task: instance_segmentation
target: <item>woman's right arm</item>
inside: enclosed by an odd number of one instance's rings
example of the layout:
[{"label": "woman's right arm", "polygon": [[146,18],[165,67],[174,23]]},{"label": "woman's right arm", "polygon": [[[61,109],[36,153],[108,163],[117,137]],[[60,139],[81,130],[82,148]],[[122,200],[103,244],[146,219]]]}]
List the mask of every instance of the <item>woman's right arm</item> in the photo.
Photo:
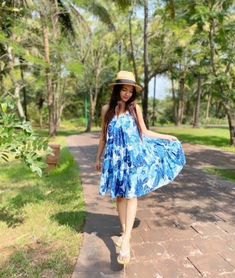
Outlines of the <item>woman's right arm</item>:
[{"label": "woman's right arm", "polygon": [[105,146],[106,143],[104,139],[105,137],[104,133],[103,135],[104,129],[104,121],[105,115],[108,109],[108,105],[105,105],[102,107],[101,116],[102,121],[101,126],[102,130],[101,135],[99,142],[97,154],[96,159],[96,170],[99,171],[101,170],[101,157],[103,153]]}]

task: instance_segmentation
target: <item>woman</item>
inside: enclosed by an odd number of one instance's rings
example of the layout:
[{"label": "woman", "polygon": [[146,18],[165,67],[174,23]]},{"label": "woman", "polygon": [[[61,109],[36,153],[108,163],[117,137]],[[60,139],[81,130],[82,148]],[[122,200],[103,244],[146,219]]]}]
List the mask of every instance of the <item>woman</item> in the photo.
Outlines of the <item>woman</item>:
[{"label": "woman", "polygon": [[130,240],[137,209],[137,199],[172,181],[176,177],[183,167],[186,162],[184,152],[180,143],[176,137],[169,135],[165,135],[153,132],[146,128],[140,106],[135,101],[137,94],[142,91],[142,87],[136,83],[133,73],[125,71],[120,71],[117,75],[116,82],[111,84],[113,88],[111,98],[109,104],[102,107],[102,133],[99,144],[96,160],[96,170],[101,171],[101,156],[105,147],[105,151],[100,182],[100,195],[110,194],[112,199],[116,199],[117,209],[121,224],[122,230],[122,235],[116,245],[120,247],[120,252],[117,259],[120,264],[127,264],[130,260]]}]

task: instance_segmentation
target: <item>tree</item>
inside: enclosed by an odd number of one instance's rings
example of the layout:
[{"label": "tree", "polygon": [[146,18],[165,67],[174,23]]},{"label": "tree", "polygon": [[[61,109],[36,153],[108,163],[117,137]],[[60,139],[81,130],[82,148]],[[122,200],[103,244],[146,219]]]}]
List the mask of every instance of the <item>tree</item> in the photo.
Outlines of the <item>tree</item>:
[{"label": "tree", "polygon": [[232,38],[234,35],[234,31],[235,21],[231,15],[233,12],[233,1],[228,1],[224,2],[218,1],[209,1],[207,6],[205,1],[200,1],[195,7],[196,12],[193,17],[193,19],[205,27],[205,31],[207,34],[207,40],[210,56],[210,64],[211,68],[209,77],[211,81],[211,84],[214,88],[215,96],[221,100],[227,115],[230,133],[230,141],[231,145],[235,145],[235,99],[234,88],[235,84],[234,67],[234,41]]},{"label": "tree", "polygon": [[148,107],[148,89],[149,79],[149,75],[148,62],[149,64],[148,55],[148,22],[149,18],[148,11],[149,13],[148,6],[148,0],[144,0],[144,31],[143,35],[144,51],[144,88],[143,107],[143,116],[145,123],[148,129],[148,119],[147,115]]}]

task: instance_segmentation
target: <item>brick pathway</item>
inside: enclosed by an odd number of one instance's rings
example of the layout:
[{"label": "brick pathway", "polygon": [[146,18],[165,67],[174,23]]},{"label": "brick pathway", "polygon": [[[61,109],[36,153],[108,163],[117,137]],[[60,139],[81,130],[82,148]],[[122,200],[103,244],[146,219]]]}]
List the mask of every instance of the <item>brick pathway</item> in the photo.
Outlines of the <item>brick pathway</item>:
[{"label": "brick pathway", "polygon": [[217,166],[227,168],[235,168],[235,155],[196,145],[183,144],[187,159],[187,165],[174,182],[157,190],[148,196],[139,200],[137,214],[132,237],[132,256],[131,263],[125,269],[116,262],[117,252],[113,241],[119,236],[120,227],[114,203],[111,203],[109,196],[103,199],[98,195],[99,176],[94,169],[94,163],[99,137],[98,133],[85,133],[78,136],[69,136],[68,141],[69,147],[80,167],[85,196],[87,213],[87,219],[84,231],[84,242],[72,278],[97,278],[101,277],[144,278],[213,277],[235,278],[235,184],[210,175],[206,175],[202,170],[204,166]]}]

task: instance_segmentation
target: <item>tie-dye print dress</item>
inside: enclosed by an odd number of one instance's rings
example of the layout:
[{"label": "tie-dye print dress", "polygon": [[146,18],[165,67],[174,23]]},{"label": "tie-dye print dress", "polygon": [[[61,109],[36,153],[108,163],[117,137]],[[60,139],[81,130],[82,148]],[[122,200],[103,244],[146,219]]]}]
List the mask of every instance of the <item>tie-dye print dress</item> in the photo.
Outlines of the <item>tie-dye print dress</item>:
[{"label": "tie-dye print dress", "polygon": [[107,139],[105,149],[99,188],[99,194],[102,196],[106,194],[110,194],[111,198],[121,197],[128,198],[141,197],[173,181],[182,169],[186,162],[185,155],[180,141],[171,141],[163,139],[157,139],[148,137],[143,135],[141,140],[135,120],[128,111],[125,113],[114,117],[109,124],[107,132]]}]

